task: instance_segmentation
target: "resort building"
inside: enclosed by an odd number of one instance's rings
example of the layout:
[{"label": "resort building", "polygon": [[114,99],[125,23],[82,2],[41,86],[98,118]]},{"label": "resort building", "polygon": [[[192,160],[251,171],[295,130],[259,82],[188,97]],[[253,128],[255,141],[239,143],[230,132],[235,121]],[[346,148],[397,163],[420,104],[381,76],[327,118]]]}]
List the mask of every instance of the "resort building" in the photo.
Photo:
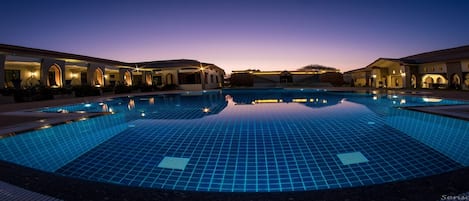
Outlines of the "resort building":
[{"label": "resort building", "polygon": [[80,55],[10,45],[0,44],[0,79],[0,86],[4,86],[4,88],[24,88],[36,86],[44,86],[52,88],[59,88],[85,85],[89,85],[97,87],[112,87],[118,85],[123,85],[127,86],[140,85],[163,87],[169,85],[185,90],[198,90],[219,88],[223,82],[224,70],[213,64],[204,63],[194,60],[175,60],[129,63]]},{"label": "resort building", "polygon": [[320,86],[341,85],[343,81],[342,75],[339,70],[334,68],[317,65],[309,65],[295,71],[271,71],[249,70],[244,70],[232,71],[231,78],[230,82],[232,86],[242,86],[265,87],[273,87],[296,86]]},{"label": "resort building", "polygon": [[430,88],[435,89],[440,88],[445,88],[469,90],[469,45],[459,47],[423,53],[405,57],[399,59],[389,58],[380,58],[363,68],[345,72],[344,77],[349,79],[348,81],[354,86],[364,86],[378,88]]},{"label": "resort building", "polygon": [[[146,80],[154,80],[151,82],[159,86],[170,85],[177,85],[181,88],[187,90],[197,90],[221,88],[223,83],[225,73],[224,70],[214,64],[204,63],[194,60],[168,60],[164,61],[143,62],[135,64],[144,70],[143,73]],[[139,79],[143,79],[141,78],[137,77]]]}]

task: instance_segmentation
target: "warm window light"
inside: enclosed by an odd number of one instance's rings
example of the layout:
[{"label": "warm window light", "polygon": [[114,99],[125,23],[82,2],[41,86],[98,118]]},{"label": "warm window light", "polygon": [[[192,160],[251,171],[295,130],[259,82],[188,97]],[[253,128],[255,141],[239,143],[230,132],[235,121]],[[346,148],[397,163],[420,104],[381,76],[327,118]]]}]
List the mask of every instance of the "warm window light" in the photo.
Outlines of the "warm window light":
[{"label": "warm window light", "polygon": [[402,78],[403,77],[406,76],[406,73],[401,73]]},{"label": "warm window light", "polygon": [[292,99],[292,102],[301,103],[306,103],[307,101],[307,99]]},{"label": "warm window light", "polygon": [[210,109],[206,107],[205,108],[204,107],[202,111],[205,113],[211,112],[210,111]]},{"label": "warm window light", "polygon": [[36,76],[36,72],[32,71],[30,73],[30,77],[32,77]]},{"label": "warm window light", "polygon": [[372,74],[372,78],[376,78],[378,76],[374,74],[373,76]]},{"label": "warm window light", "polygon": [[71,76],[73,78],[77,78],[77,74],[76,73],[72,73]]},{"label": "warm window light", "polygon": [[108,75],[104,75],[104,78],[107,79],[108,77]]}]

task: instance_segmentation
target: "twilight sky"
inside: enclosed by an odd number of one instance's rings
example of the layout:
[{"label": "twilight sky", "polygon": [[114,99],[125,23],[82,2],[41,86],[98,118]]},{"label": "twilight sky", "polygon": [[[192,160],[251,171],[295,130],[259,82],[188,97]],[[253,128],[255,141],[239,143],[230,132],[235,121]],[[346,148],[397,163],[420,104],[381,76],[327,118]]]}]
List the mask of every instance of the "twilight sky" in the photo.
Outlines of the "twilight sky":
[{"label": "twilight sky", "polygon": [[166,0],[85,0],[78,1],[46,0],[26,1],[22,0],[5,0],[0,3],[2,24],[0,31],[0,43],[65,52],[128,62],[176,59],[192,59],[215,64],[223,68],[229,73],[233,70],[253,68],[264,70],[293,70],[309,64],[319,64],[338,68],[345,71],[366,66],[379,57],[397,58],[423,52],[465,45],[469,45],[469,1],[463,0],[309,0]]}]

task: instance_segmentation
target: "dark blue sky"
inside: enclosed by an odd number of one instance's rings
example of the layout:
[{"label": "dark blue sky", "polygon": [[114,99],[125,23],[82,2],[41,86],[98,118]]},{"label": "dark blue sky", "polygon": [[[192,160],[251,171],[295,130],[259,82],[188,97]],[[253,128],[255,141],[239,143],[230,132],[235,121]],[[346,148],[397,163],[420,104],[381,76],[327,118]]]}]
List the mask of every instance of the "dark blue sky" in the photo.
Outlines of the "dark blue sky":
[{"label": "dark blue sky", "polygon": [[395,0],[391,1],[373,0],[347,0],[339,1],[291,0],[211,1],[207,0],[197,1],[181,0],[151,1],[85,0],[72,2],[55,0],[28,1],[16,0],[2,1],[0,16],[2,20],[2,28],[0,32],[0,43],[24,46],[92,56],[123,61],[143,61],[188,58],[214,63],[229,71],[238,69],[257,68],[264,70],[292,70],[308,64],[320,64],[339,68],[344,71],[365,66],[379,57],[401,57],[423,52],[469,44],[469,0],[425,1]]}]

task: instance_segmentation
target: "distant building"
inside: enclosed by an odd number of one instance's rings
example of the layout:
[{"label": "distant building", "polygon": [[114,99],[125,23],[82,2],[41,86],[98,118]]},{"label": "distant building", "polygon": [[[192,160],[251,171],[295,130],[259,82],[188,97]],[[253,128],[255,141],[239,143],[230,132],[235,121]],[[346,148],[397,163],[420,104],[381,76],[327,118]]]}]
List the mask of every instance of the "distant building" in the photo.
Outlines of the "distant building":
[{"label": "distant building", "polygon": [[353,70],[344,73],[344,76],[348,78],[352,86],[365,86],[377,88],[429,88],[433,89],[440,88],[448,88],[469,90],[469,45],[459,47],[423,53],[405,57],[399,59],[387,58],[380,58],[363,68]]},{"label": "distant building", "polygon": [[275,71],[245,70],[232,71],[230,82],[232,86],[274,87],[295,86],[323,86],[342,85],[343,81],[342,75],[339,70],[334,68],[317,65],[310,65],[295,71]]},{"label": "distant building", "polygon": [[181,88],[187,90],[195,90],[210,89],[221,88],[223,84],[225,74],[224,70],[214,64],[204,63],[194,60],[184,60],[175,60],[157,61],[137,63],[145,72],[150,73],[153,80],[153,83],[159,86],[170,85],[177,85]]},{"label": "distant building", "polygon": [[168,85],[173,85],[185,90],[193,90],[212,89],[221,87],[224,75],[224,70],[213,64],[204,63],[194,60],[173,60],[131,63],[53,51],[9,45],[0,44],[0,86],[7,88],[24,88],[39,85],[54,88],[58,88],[85,85],[89,85],[97,87],[103,87],[119,85],[124,85],[128,86],[137,85],[155,85],[161,87]]}]

